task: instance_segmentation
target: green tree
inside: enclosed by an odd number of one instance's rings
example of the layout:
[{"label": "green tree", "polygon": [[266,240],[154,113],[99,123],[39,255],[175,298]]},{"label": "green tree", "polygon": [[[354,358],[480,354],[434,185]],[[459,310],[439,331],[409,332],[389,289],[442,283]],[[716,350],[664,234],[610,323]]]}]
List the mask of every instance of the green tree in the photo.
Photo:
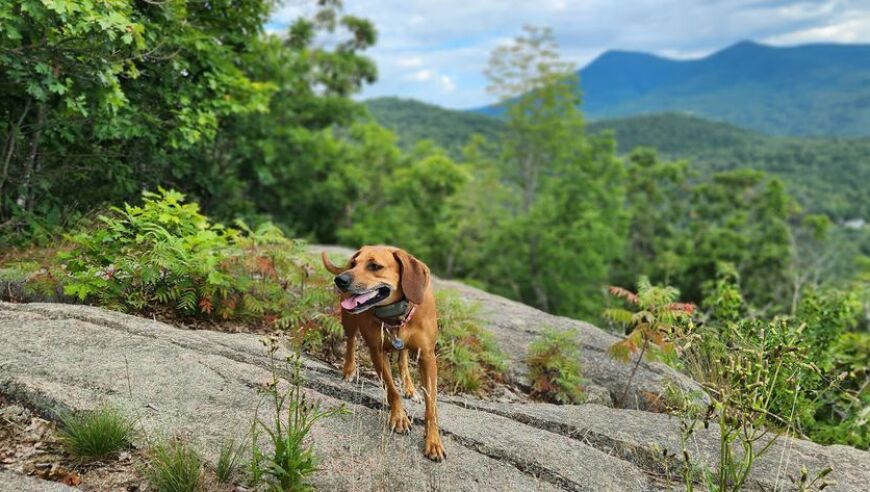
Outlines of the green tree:
[{"label": "green tree", "polygon": [[137,3],[115,0],[74,2],[14,0],[0,4],[0,126],[5,133],[0,171],[0,234],[32,232],[39,221],[58,222],[65,213],[87,210],[106,201],[132,197],[144,186],[181,178],[195,165],[175,159],[181,152],[214,137],[224,116],[262,110],[273,87],[250,78],[235,63],[258,37],[272,5],[268,0],[219,1],[206,3],[177,0]]},{"label": "green tree", "polygon": [[610,136],[588,138],[584,136],[584,120],[577,106],[579,98],[573,67],[559,59],[556,45],[549,30],[526,27],[525,32],[512,43],[494,51],[487,72],[490,79],[490,91],[500,97],[506,107],[507,126],[501,142],[503,175],[519,198],[513,208],[506,210],[510,218],[502,231],[494,231],[500,246],[498,266],[484,279],[489,285],[548,311],[580,316],[597,314],[603,300],[609,265],[620,253],[625,223],[622,205],[624,197],[622,164],[615,156],[615,144]]},{"label": "green tree", "polygon": [[499,164],[492,157],[494,144],[475,134],[462,150],[462,162],[469,175],[469,182],[449,201],[446,226],[449,231],[450,241],[444,245],[444,265],[436,265],[446,276],[464,278],[474,282],[476,278],[490,278],[499,268],[501,243],[498,238],[498,231],[503,231],[509,218],[505,211],[512,209],[516,201],[502,179]]},{"label": "green tree", "polygon": [[688,204],[685,198],[691,191],[689,162],[683,161],[661,161],[654,149],[638,148],[629,155],[626,161],[626,198],[631,216],[626,244],[626,253],[614,270],[613,280],[616,285],[631,285],[636,276],[647,276],[658,282],[668,284],[680,279],[686,265],[684,259],[688,248],[686,230],[689,221]]},{"label": "green tree", "polygon": [[798,253],[808,249],[813,241],[822,242],[825,228],[816,216],[806,216],[803,225],[793,226],[796,209],[779,179],[760,171],[750,170],[726,171],[697,181],[685,161],[663,161],[650,149],[638,149],[628,157],[627,202],[631,217],[625,255],[614,270],[614,281],[620,285],[629,285],[634,271],[649,276],[652,281],[674,284],[690,302],[701,302],[704,284],[715,276],[720,264],[729,262],[745,280],[744,291],[747,302],[755,308],[779,312],[789,311],[792,298],[796,304],[802,286],[818,278],[807,266],[811,263]]},{"label": "green tree", "polygon": [[692,243],[685,275],[678,285],[690,301],[698,301],[701,296],[700,288],[706,280],[715,277],[718,264],[726,262],[734,265],[743,280],[743,294],[756,308],[782,310],[782,300],[789,298],[788,268],[791,256],[791,235],[788,221],[792,210],[790,200],[779,179],[754,170],[735,170],[716,174],[710,181],[700,183],[692,189],[690,219],[688,230]]},{"label": "green tree", "polygon": [[205,210],[221,218],[271,216],[292,230],[334,241],[334,221],[346,213],[344,166],[365,167],[363,162],[346,163],[344,143],[353,120],[365,110],[348,96],[376,77],[375,64],[360,53],[375,43],[375,28],[365,19],[342,14],[339,0],[322,0],[313,16],[292,23],[286,36],[264,34],[263,25],[275,3],[271,0],[193,2],[186,0],[155,2],[94,1],[70,2],[15,0],[0,5],[0,129],[4,136],[0,156],[0,233],[10,241],[23,232],[32,234],[108,203],[134,199],[141,190],[161,185],[183,190],[199,200]]},{"label": "green tree", "polygon": [[[249,78],[268,82],[276,87],[265,114],[241,114],[226,121],[214,143],[200,148],[187,159],[193,162],[210,163],[194,180],[197,194],[206,210],[213,210],[220,217],[231,217],[241,212],[256,215],[266,215],[296,233],[325,241],[336,241],[335,225],[347,216],[349,204],[356,200],[360,189],[369,183],[366,168],[374,164],[366,161],[369,142],[382,138],[373,126],[352,128],[354,121],[366,110],[349,97],[365,83],[376,80],[376,68],[373,61],[361,54],[376,42],[376,32],[371,22],[342,12],[339,0],[322,1],[312,17],[297,19],[288,29],[286,36],[264,35],[250,42],[242,63]],[[361,142],[363,147],[355,150],[347,147]]]},{"label": "green tree", "polygon": [[[470,179],[470,174],[466,167],[451,160],[443,150],[423,140],[409,153],[374,178],[372,187],[365,191],[347,219],[349,226],[339,231],[339,236],[346,244],[379,243],[394,244],[408,249],[438,270],[447,263],[448,249],[444,248],[453,238],[454,209],[453,201]],[[389,136],[390,140],[382,140],[383,144],[372,149],[380,155],[394,155],[398,152],[392,134],[380,128],[378,138]]]}]

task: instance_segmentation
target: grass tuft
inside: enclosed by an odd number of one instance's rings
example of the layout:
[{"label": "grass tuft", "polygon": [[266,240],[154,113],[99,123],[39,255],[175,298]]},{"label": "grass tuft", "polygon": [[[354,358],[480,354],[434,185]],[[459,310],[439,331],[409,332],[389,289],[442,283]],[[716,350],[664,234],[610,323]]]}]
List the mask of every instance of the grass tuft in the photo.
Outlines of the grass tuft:
[{"label": "grass tuft", "polygon": [[186,444],[175,440],[171,440],[167,442],[157,444],[150,449],[148,459],[148,465],[144,473],[150,486],[160,492],[194,492],[202,490],[203,478],[203,461],[196,451]]},{"label": "grass tuft", "polygon": [[239,467],[238,461],[240,448],[234,440],[227,440],[222,444],[215,470],[218,481],[222,483],[230,483],[236,474]]},{"label": "grass tuft", "polygon": [[83,461],[95,461],[107,458],[131,446],[133,434],[133,422],[117,410],[104,407],[93,411],[69,415],[61,417],[62,427],[59,433],[59,440],[65,451],[71,455]]}]

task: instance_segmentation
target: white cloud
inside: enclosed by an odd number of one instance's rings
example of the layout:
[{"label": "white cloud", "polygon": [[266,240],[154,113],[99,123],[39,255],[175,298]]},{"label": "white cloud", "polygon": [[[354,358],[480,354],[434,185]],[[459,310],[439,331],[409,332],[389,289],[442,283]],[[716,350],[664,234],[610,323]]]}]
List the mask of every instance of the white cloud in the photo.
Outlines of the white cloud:
[{"label": "white cloud", "polygon": [[767,38],[764,40],[772,44],[784,45],[819,42],[826,42],[849,43],[870,42],[870,17],[856,18],[846,20],[828,25],[808,28]]},{"label": "white cloud", "polygon": [[405,80],[410,80],[414,81],[423,82],[427,81],[431,79],[433,75],[433,71],[428,69],[424,69],[407,75]]},{"label": "white cloud", "polygon": [[710,54],[716,50],[695,50],[687,49],[689,50],[677,49],[663,49],[658,52],[659,55],[665,57],[674,59],[685,60],[697,59],[702,58]]},{"label": "white cloud", "polygon": [[408,57],[403,57],[396,60],[396,64],[401,67],[405,67],[410,68],[418,67],[423,65],[423,59],[418,56],[410,56]]},{"label": "white cloud", "polygon": [[825,1],[817,2],[810,1],[808,2],[799,2],[780,6],[776,8],[777,13],[786,18],[794,20],[809,19],[815,18],[829,14],[835,11],[838,2],[834,1]]},{"label": "white cloud", "polygon": [[440,75],[439,81],[441,86],[444,91],[451,92],[455,90],[456,86],[452,78],[446,75]]}]

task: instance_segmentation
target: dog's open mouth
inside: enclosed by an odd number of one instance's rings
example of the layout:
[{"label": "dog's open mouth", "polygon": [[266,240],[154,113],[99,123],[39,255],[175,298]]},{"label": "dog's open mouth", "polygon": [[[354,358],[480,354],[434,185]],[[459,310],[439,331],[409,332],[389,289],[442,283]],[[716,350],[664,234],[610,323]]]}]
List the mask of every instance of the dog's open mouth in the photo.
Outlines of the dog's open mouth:
[{"label": "dog's open mouth", "polygon": [[389,286],[383,285],[358,294],[356,294],[341,301],[341,305],[344,309],[353,313],[358,313],[364,311],[390,296],[391,290]]}]

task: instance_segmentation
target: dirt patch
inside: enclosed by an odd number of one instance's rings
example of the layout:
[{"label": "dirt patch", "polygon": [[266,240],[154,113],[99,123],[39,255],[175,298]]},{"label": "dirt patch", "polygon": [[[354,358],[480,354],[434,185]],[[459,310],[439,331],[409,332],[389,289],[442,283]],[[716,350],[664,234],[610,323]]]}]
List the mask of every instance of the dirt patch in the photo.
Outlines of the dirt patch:
[{"label": "dirt patch", "polygon": [[57,424],[43,418],[34,411],[15,402],[4,394],[0,394],[0,467],[16,473],[61,483],[87,491],[132,491],[147,490],[144,480],[139,472],[144,465],[142,450],[133,449],[121,452],[117,458],[111,461],[82,464],[65,454],[57,438]]},{"label": "dirt patch", "polygon": [[[143,473],[147,466],[148,450],[135,448],[122,451],[112,460],[82,463],[65,453],[58,439],[58,423],[46,419],[37,412],[0,392],[0,471],[6,471],[47,481],[56,482],[84,491],[99,492],[146,492],[155,490],[148,483]],[[237,486],[220,484],[211,470],[206,470],[202,477],[205,490],[220,491],[247,490]]]}]

